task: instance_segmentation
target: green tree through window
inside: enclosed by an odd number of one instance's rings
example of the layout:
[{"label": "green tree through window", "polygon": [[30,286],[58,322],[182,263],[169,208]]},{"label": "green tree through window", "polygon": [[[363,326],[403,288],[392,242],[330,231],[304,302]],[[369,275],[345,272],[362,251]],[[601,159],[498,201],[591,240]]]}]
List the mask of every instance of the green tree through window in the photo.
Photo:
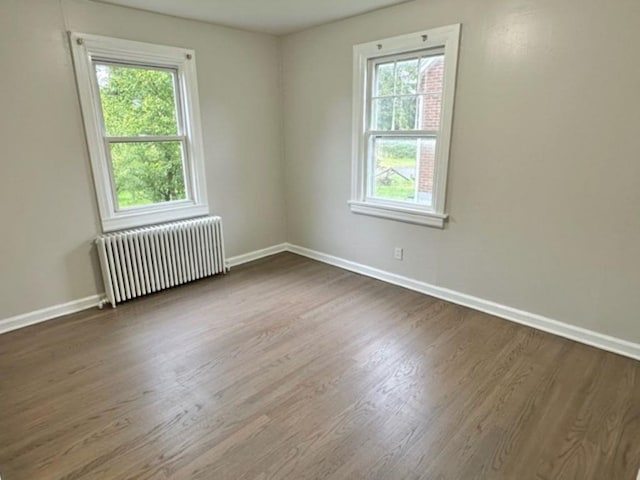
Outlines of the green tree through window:
[{"label": "green tree through window", "polygon": [[[95,63],[105,127],[111,155],[113,176],[119,208],[127,208],[185,199],[186,195],[183,160],[183,141],[179,135],[175,88],[175,71],[167,70],[126,66],[102,63]],[[156,137],[147,141],[145,137]]]}]

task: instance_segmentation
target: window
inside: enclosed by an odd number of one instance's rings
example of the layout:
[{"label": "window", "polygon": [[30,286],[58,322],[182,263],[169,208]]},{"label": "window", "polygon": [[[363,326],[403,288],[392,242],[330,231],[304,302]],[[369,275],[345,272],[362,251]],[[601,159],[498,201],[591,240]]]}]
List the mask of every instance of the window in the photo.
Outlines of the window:
[{"label": "window", "polygon": [[352,199],[349,203],[353,212],[443,228],[446,219],[445,206],[447,174],[460,29],[460,25],[450,26],[354,46],[354,139]]},{"label": "window", "polygon": [[110,231],[209,214],[206,195],[202,139],[200,125],[194,51],[189,50],[97,36],[73,33],[71,39],[79,91],[103,230]]}]

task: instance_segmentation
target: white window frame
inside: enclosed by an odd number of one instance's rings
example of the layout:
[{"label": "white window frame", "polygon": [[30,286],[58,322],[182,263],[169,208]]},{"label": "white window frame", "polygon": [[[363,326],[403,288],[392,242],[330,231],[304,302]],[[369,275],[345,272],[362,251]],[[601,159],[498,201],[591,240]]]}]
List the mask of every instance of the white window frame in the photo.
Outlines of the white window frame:
[{"label": "white window frame", "polygon": [[[446,26],[366,43],[354,46],[353,65],[353,133],[352,184],[350,206],[352,212],[411,223],[442,228],[448,216],[445,212],[446,189],[452,126],[461,24]],[[370,125],[372,78],[372,65],[380,58],[423,51],[432,50],[444,55],[444,73],[443,96],[439,131],[435,135],[430,132],[418,132],[396,131],[384,132],[385,136],[402,136],[408,133],[427,134],[436,138],[435,164],[432,203],[429,207],[411,203],[367,197],[368,172],[372,153],[370,137],[377,132],[372,131]]]},{"label": "white window frame", "polygon": [[[206,189],[204,157],[194,50],[73,32],[70,37],[77,82],[102,226],[105,232],[201,216],[209,214]],[[181,129],[175,139],[183,143],[183,153],[186,200],[159,203],[146,206],[118,209],[113,179],[109,147],[109,141],[114,139],[106,135],[97,77],[93,65],[94,61],[154,68],[169,69],[176,72],[176,112]],[[138,141],[155,141],[156,137],[139,137]],[[137,141],[128,137],[123,141]]]}]

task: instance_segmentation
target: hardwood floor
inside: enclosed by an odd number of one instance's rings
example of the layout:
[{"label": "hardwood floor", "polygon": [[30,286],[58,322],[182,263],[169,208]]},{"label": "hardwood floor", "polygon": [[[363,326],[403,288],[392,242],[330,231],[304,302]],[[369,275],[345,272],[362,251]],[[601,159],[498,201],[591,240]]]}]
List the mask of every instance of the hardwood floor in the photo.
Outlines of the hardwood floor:
[{"label": "hardwood floor", "polygon": [[115,310],[88,311],[0,336],[0,470],[3,480],[70,479],[383,479],[387,480],[500,479],[635,480],[640,463],[640,363],[290,254],[282,254],[234,269],[231,273],[128,303]]}]

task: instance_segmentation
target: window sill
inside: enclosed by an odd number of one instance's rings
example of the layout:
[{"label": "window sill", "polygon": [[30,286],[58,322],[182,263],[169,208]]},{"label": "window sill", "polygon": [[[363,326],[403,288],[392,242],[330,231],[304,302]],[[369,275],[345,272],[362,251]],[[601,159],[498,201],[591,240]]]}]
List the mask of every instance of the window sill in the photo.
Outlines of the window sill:
[{"label": "window sill", "polygon": [[134,210],[123,212],[109,218],[102,218],[103,233],[126,229],[142,227],[150,225],[192,218],[209,214],[209,209],[207,205],[182,205],[171,208],[158,209],[154,211],[145,210],[147,211]]},{"label": "window sill", "polygon": [[442,229],[446,220],[448,215],[425,211],[409,207],[403,207],[374,204],[360,201],[350,201],[349,203],[352,213],[367,215],[415,224],[433,227]]}]

